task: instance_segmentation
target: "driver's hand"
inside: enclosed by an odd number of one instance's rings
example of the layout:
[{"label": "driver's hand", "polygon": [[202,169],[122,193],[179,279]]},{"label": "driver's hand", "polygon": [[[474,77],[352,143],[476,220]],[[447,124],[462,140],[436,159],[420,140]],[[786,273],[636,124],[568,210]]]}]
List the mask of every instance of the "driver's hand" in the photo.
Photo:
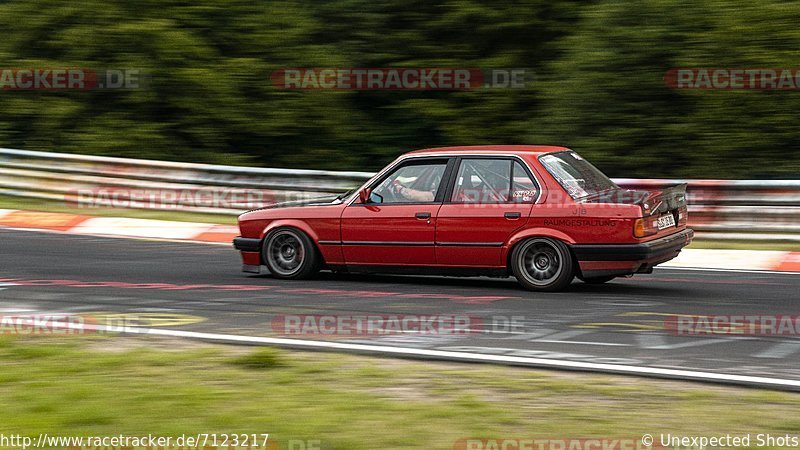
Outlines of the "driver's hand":
[{"label": "driver's hand", "polygon": [[404,189],[404,186],[398,181],[400,180],[395,179],[392,183],[392,187],[394,192],[398,194],[403,195],[402,193]]}]

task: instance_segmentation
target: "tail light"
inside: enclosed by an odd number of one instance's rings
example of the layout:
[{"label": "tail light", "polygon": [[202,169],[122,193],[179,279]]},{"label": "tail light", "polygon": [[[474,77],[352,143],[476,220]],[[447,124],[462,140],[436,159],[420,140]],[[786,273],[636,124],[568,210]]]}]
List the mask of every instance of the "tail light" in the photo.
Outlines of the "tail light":
[{"label": "tail light", "polygon": [[656,234],[658,231],[656,224],[655,224],[652,216],[648,218],[640,218],[635,221],[634,226],[634,236],[638,238],[642,238]]}]

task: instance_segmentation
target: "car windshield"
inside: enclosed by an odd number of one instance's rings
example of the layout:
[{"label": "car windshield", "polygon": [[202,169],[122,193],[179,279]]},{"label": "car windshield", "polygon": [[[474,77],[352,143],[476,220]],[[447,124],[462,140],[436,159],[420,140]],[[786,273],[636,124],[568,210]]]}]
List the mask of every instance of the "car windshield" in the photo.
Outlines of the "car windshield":
[{"label": "car windshield", "polygon": [[543,165],[553,177],[557,180],[573,199],[579,199],[589,197],[614,189],[618,189],[617,185],[603,173],[575,152],[566,151],[542,156],[540,160]]}]

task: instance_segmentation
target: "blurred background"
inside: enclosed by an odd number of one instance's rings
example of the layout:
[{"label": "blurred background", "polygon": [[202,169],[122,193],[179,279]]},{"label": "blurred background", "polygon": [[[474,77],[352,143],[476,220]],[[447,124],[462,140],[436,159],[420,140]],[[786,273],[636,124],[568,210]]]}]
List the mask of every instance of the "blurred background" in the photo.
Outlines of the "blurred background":
[{"label": "blurred background", "polygon": [[[405,150],[431,146],[495,143],[563,144],[583,153],[611,176],[713,178],[796,178],[800,172],[799,91],[677,91],[666,86],[663,75],[673,67],[796,68],[800,42],[800,5],[794,2],[766,1],[592,0],[491,1],[331,0],[326,2],[178,1],[41,0],[37,2],[0,0],[0,65],[5,68],[42,67],[137,68],[149,75],[146,88],[120,91],[9,91],[0,93],[0,144],[8,148],[226,164],[317,169],[376,170]],[[481,89],[466,91],[292,91],[277,89],[270,83],[271,72],[288,67],[424,67],[527,68],[534,76],[525,89]]]},{"label": "blurred background", "polygon": [[[270,449],[455,448],[464,437],[609,438],[631,449],[644,433],[707,436],[759,432],[799,437],[798,394],[678,382],[495,366],[392,360],[363,356],[201,344],[181,337],[195,332],[270,337],[274,318],[295,315],[452,314],[522,320],[523,331],[481,336],[398,336],[354,342],[437,350],[484,352],[486,361],[503,356],[562,359],[562,368],[635,363],[645,372],[699,370],[701,380],[761,380],[762,386],[798,389],[798,335],[678,336],[657,328],[669,317],[712,314],[718,317],[796,317],[800,285],[796,276],[754,271],[800,272],[800,90],[685,90],[670,88],[664,77],[673,68],[800,68],[800,2],[779,0],[525,0],[380,0],[274,1],[230,0],[0,0],[0,148],[245,166],[224,169],[168,164],[138,164],[0,149],[0,320],[0,422],[0,439],[11,434],[85,436],[270,433]],[[344,192],[407,150],[436,146],[479,144],[554,144],[575,149],[612,177],[633,178],[620,185],[653,189],[676,183],[641,178],[689,178],[690,220],[698,234],[687,257],[688,272],[669,269],[603,286],[576,283],[567,293],[527,296],[510,280],[332,275],[299,284],[239,273],[241,259],[231,246],[238,214],[256,206],[231,194],[243,192],[266,204]],[[437,68],[524,69],[529,76],[524,88],[447,91],[373,90],[286,90],[272,85],[273,74],[286,68]],[[54,90],[7,90],[5,73],[35,67],[138,71],[145,76],[138,89]],[[7,327],[7,317],[77,313],[96,323],[101,316],[162,330],[151,335],[28,336]],[[757,180],[752,182],[695,182],[703,178]],[[294,169],[351,171],[332,174]],[[322,336],[337,343],[353,337]]]}]

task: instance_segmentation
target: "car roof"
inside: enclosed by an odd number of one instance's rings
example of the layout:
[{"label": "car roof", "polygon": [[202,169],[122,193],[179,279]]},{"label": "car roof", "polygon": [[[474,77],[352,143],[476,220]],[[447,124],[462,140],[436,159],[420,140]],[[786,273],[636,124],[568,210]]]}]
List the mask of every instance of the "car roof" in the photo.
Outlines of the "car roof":
[{"label": "car roof", "polygon": [[407,153],[415,155],[426,154],[461,154],[465,153],[480,154],[504,153],[519,154],[528,154],[536,156],[548,153],[571,150],[565,147],[544,145],[478,145],[474,146],[459,146],[432,148],[417,150]]}]

